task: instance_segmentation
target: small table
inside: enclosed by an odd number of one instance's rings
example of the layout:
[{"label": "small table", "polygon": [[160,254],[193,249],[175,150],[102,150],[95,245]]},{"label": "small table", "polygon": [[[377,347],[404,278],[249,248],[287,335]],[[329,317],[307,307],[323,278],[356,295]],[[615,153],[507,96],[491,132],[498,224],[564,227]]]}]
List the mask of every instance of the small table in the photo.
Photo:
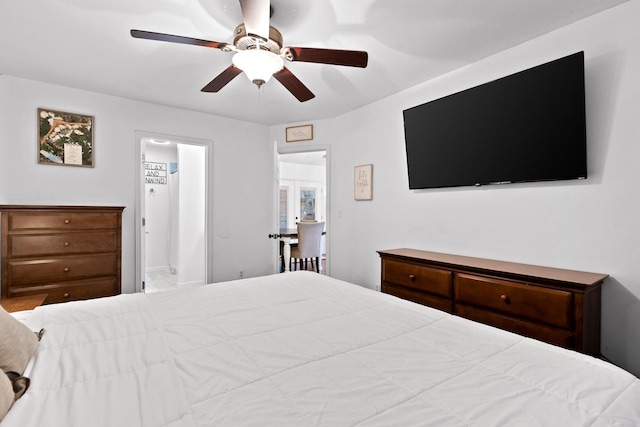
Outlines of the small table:
[{"label": "small table", "polygon": [[32,310],[39,306],[43,304],[47,297],[47,294],[37,294],[33,295],[4,299],[0,300],[0,305],[9,313],[27,310]]}]

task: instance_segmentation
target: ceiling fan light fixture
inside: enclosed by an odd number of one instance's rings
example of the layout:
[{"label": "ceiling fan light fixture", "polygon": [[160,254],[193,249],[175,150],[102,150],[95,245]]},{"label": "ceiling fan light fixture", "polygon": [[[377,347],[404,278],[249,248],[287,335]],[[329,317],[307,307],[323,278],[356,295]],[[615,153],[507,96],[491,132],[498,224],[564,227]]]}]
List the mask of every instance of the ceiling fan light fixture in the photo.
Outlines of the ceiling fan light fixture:
[{"label": "ceiling fan light fixture", "polygon": [[368,52],[361,51],[318,48],[294,47],[283,47],[283,38],[281,33],[270,25],[270,18],[273,13],[268,0],[240,0],[243,21],[235,28],[233,44],[171,34],[132,29],[130,33],[132,37],[136,38],[199,46],[218,49],[224,52],[234,52],[232,63],[200,90],[206,93],[217,93],[243,71],[249,80],[259,88],[273,77],[301,102],[305,102],[316,97],[284,64],[284,60],[292,62],[302,62],[366,68],[368,59]]},{"label": "ceiling fan light fixture", "polygon": [[255,48],[257,49],[243,50],[236,52],[232,59],[233,65],[243,71],[251,82],[259,86],[267,82],[273,74],[281,70],[284,66],[284,62],[281,56],[266,50]]}]

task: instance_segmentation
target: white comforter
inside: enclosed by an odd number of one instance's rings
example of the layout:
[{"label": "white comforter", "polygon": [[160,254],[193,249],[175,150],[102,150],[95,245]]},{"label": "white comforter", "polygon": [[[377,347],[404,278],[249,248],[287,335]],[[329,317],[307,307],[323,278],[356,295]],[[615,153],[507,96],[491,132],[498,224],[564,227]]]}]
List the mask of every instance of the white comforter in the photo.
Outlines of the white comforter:
[{"label": "white comforter", "polygon": [[54,426],[66,427],[123,426],[344,426],[348,425],[399,426],[640,426],[640,379],[603,361],[525,338],[313,273],[297,272],[148,295],[124,295],[103,299],[40,307],[24,321],[33,329],[45,328],[45,333],[27,372],[32,385],[3,421],[1,427]]}]

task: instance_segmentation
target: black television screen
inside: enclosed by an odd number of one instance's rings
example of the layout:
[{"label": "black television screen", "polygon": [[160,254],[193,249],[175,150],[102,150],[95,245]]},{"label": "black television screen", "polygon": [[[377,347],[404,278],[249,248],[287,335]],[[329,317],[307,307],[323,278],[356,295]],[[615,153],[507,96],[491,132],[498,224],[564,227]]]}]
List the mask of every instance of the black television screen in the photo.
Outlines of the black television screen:
[{"label": "black television screen", "polygon": [[587,178],[584,78],[584,51],[451,95],[405,110],[404,114],[405,139],[410,189],[417,189],[552,180],[583,179]]}]

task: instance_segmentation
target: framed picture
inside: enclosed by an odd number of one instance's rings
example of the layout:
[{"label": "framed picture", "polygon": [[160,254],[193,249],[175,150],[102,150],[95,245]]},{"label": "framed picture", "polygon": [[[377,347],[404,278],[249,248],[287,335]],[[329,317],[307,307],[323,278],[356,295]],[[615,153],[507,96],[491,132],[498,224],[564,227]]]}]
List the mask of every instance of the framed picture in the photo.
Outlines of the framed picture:
[{"label": "framed picture", "polygon": [[313,140],[313,125],[309,124],[309,125],[298,126],[292,127],[286,127],[286,142],[295,142],[309,140]]},{"label": "framed picture", "polygon": [[356,166],[354,170],[354,196],[355,200],[372,200],[373,198],[372,184],[373,172],[373,165],[371,164],[366,165]]},{"label": "framed picture", "polygon": [[38,144],[37,148],[39,164],[74,166],[87,167],[94,167],[94,143],[93,139],[94,117],[80,114],[64,112],[50,109],[38,108]]}]

